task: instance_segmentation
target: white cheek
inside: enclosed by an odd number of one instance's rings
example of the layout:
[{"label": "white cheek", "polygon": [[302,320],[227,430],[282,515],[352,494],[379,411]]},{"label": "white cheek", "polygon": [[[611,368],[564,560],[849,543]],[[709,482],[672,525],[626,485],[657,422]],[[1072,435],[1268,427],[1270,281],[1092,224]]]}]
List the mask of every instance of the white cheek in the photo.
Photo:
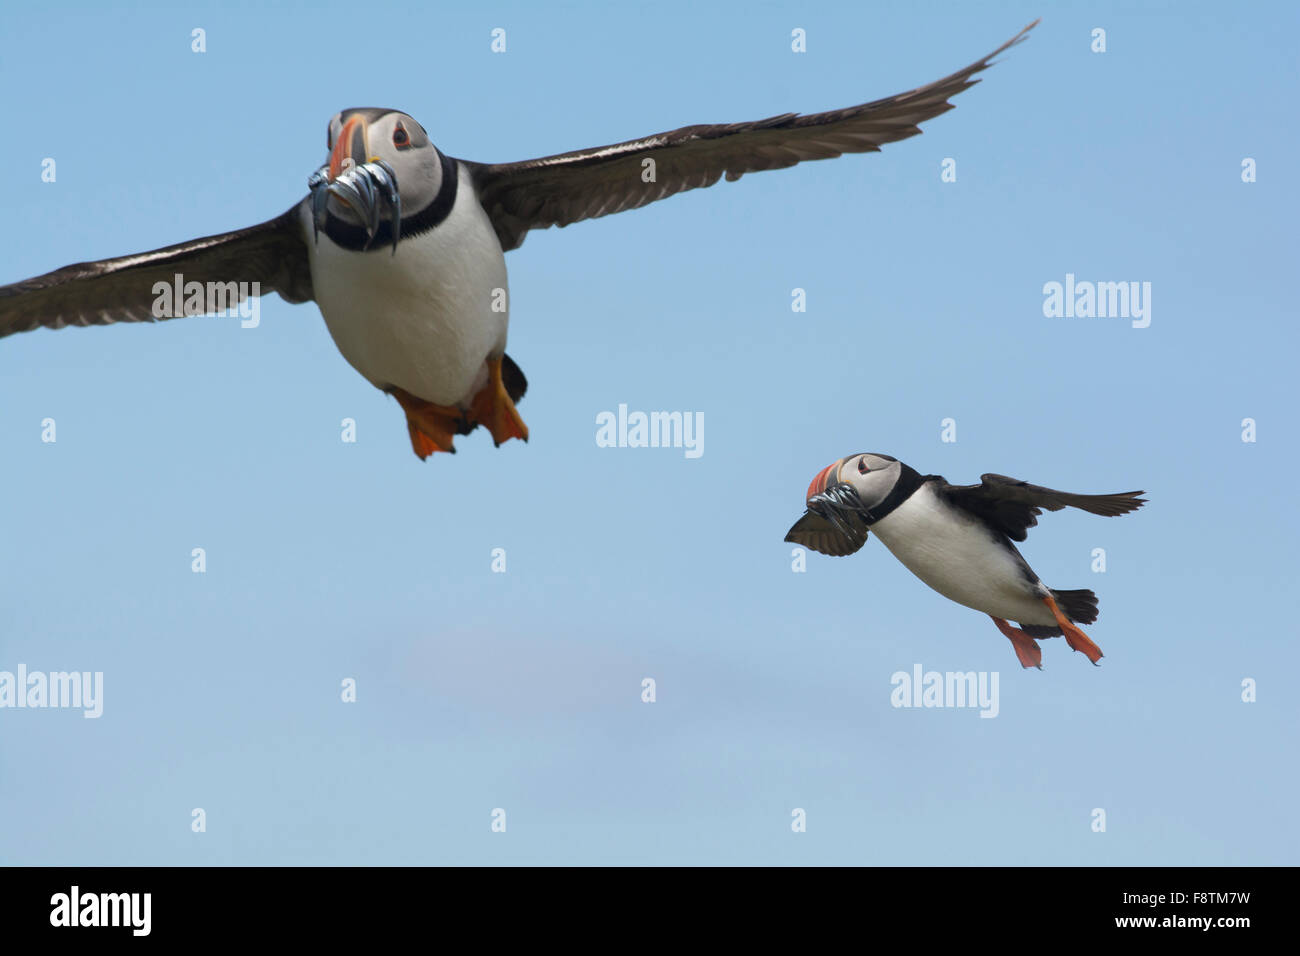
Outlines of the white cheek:
[{"label": "white cheek", "polygon": [[883,473],[870,473],[860,478],[858,484],[860,496],[867,507],[873,507],[879,504],[887,495],[892,483],[887,475]]}]

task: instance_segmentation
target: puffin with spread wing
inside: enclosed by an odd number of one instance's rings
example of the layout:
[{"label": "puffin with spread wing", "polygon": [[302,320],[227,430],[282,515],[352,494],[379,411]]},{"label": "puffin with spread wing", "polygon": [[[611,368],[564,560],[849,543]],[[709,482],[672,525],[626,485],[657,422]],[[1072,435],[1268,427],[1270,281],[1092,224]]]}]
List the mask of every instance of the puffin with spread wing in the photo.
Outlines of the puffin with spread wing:
[{"label": "puffin with spread wing", "polygon": [[946,100],[970,86],[996,55],[1023,38],[1034,23],[992,54],[933,84],[870,103],[813,115],[785,114],[754,122],[692,126],[631,141],[515,163],[485,164],[455,159],[437,150],[423,126],[403,111],[368,108],[343,110],[330,120],[327,135],[328,161],[308,178],[309,195],[284,214],[260,225],[129,256],[74,265],[0,288],[0,336],[31,329],[165,319],[215,310],[203,297],[159,296],[155,288],[225,287],[221,302],[232,307],[247,295],[274,291],[290,302],[316,301],[340,353],[372,384],[395,397],[405,411],[412,447],[419,457],[454,451],[453,438],[483,424],[497,444],[529,434],[515,406],[528,384],[518,366],[505,354],[509,309],[504,252],[518,248],[529,231],[633,209],[677,193],[755,172],[853,153],[878,151],[882,145],[919,134],[918,124],[953,108]]},{"label": "puffin with spread wing", "polygon": [[784,539],[836,557],[853,554],[873,532],[904,566],[934,590],[957,603],[988,614],[1011,643],[1023,667],[1041,667],[1041,650],[1036,639],[1064,635],[1067,644],[1095,664],[1103,656],[1099,647],[1075,624],[1092,624],[1098,616],[1097,596],[1090,590],[1057,590],[1046,587],[1012,542],[1023,542],[1043,510],[1058,511],[1068,506],[1103,516],[1124,515],[1144,505],[1143,491],[1096,495],[1063,492],[995,474],[984,474],[979,485],[953,485],[937,475],[924,476],[888,454],[862,453],[838,460],[817,473],[806,493],[806,511]]}]

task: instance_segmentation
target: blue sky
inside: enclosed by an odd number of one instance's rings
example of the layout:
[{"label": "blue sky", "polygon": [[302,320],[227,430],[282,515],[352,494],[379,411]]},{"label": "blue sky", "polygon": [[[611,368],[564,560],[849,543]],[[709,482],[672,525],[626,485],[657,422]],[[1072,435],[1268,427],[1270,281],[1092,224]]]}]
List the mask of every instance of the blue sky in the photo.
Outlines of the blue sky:
[{"label": "blue sky", "polygon": [[[531,380],[521,410],[533,439],[495,449],[483,430],[426,464],[411,455],[401,411],[339,357],[314,306],[265,299],[256,330],[227,317],[30,333],[0,341],[0,428],[5,506],[0,514],[0,669],[103,671],[104,711],[0,710],[0,862],[24,864],[772,863],[777,864],[1297,864],[1295,569],[1295,177],[1287,172],[1300,140],[1282,105],[1296,99],[1293,5],[985,4],[677,4],[431,5],[244,3],[62,12],[9,5],[0,16],[6,210],[0,283],[263,221],[291,206],[324,156],[325,122],[343,106],[394,106],[413,114],[447,154],[482,161],[517,160],[676,128],[841,107],[920,86],[978,59],[1040,14],[1044,22],[919,137],[864,155],[757,175],[596,222],[536,234],[509,256],[512,354]],[[811,554],[800,574],[783,539],[813,474],[836,456],[876,450],[963,483],[989,470],[1079,492],[1147,489],[1151,504],[1125,519],[1047,514],[1022,550],[1050,586],[1098,591],[1101,668],[1047,640],[1042,671],[1023,672],[992,622],[929,591],[874,541],[848,560]],[[1043,316],[1043,286],[1070,272],[1082,280],[1151,282],[1151,323]],[[705,452],[596,447],[596,415],[619,407],[703,413]],[[891,707],[892,673],[923,669],[1000,673],[1000,713]],[[507,53],[489,51],[492,28],[506,29]],[[206,29],[207,53],[190,52],[192,28]],[[794,27],[807,30],[807,53],[790,52]],[[356,419],[358,441],[340,441],[341,419]],[[1107,52],[1090,51],[1092,28],[1107,30]],[[806,289],[807,312],[791,312],[791,289]],[[57,182],[41,182],[43,158],[57,160]],[[492,549],[506,549],[507,572],[492,573]],[[940,182],[943,159],[956,160],[957,182]],[[343,679],[356,680],[357,702],[339,700]]]}]

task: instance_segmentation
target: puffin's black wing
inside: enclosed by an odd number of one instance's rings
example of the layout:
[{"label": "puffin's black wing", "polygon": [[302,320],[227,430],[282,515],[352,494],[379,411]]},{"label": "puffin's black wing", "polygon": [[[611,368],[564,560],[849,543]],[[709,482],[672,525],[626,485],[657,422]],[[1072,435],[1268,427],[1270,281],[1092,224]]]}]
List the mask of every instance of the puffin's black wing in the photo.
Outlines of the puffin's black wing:
[{"label": "puffin's black wing", "polygon": [[864,545],[868,536],[867,528],[851,525],[838,528],[827,518],[809,511],[791,527],[784,540],[804,546],[820,553],[832,556],[845,556],[854,553]]},{"label": "puffin's black wing", "polygon": [[183,302],[171,302],[171,295],[161,305],[155,283],[173,284],[178,273],[187,282],[230,284],[222,290],[228,308],[238,305],[253,282],[260,283],[261,295],[274,291],[291,303],[312,300],[313,292],[299,209],[297,205],[278,218],[241,230],[197,239],[145,253],[67,266],[49,273],[0,288],[0,337],[42,326],[51,328],[108,324],[121,321],[151,321],[202,312],[185,312]]},{"label": "puffin's black wing", "polygon": [[713,185],[724,175],[731,182],[746,173],[789,167],[803,161],[837,157],[843,154],[878,151],[882,145],[921,133],[918,124],[952,109],[947,100],[980,80],[971,78],[991,65],[992,58],[1025,38],[1035,21],[998,49],[962,70],[919,89],[861,105],[810,115],[789,113],[757,121],[732,124],[690,126],[636,140],[515,163],[484,164],[462,161],[471,173],[482,202],[506,251],[519,247],[529,229],[559,226],[635,208],[686,190]]},{"label": "puffin's black wing", "polygon": [[939,479],[935,482],[937,491],[955,505],[977,516],[994,529],[1017,541],[1025,541],[1028,529],[1037,525],[1037,517],[1044,511],[1058,511],[1068,506],[1103,516],[1116,516],[1128,513],[1142,506],[1146,500],[1139,497],[1144,491],[1139,491],[1102,495],[1086,495],[1059,491],[992,473],[981,476],[981,484],[960,486],[949,484]]}]

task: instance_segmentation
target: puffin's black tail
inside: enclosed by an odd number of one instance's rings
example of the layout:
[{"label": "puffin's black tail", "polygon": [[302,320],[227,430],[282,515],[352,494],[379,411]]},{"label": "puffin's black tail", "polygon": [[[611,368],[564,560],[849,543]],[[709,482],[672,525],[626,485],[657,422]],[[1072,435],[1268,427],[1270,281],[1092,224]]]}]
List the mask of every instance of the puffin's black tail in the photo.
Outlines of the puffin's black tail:
[{"label": "puffin's black tail", "polygon": [[503,354],[502,369],[502,381],[512,402],[519,402],[527,390],[527,380],[522,371],[508,354]]},{"label": "puffin's black tail", "polygon": [[1095,593],[1088,589],[1066,590],[1052,590],[1053,597],[1061,609],[1072,622],[1083,624],[1091,624],[1095,622],[1098,616],[1098,599]]},{"label": "puffin's black tail", "polygon": [[[1098,599],[1094,592],[1088,589],[1068,590],[1063,591],[1052,589],[1052,595],[1059,608],[1072,622],[1080,624],[1093,624],[1098,616]],[[1028,625],[1021,623],[1020,628],[1027,634],[1035,638],[1046,638],[1062,636],[1061,630],[1058,626]]]}]

